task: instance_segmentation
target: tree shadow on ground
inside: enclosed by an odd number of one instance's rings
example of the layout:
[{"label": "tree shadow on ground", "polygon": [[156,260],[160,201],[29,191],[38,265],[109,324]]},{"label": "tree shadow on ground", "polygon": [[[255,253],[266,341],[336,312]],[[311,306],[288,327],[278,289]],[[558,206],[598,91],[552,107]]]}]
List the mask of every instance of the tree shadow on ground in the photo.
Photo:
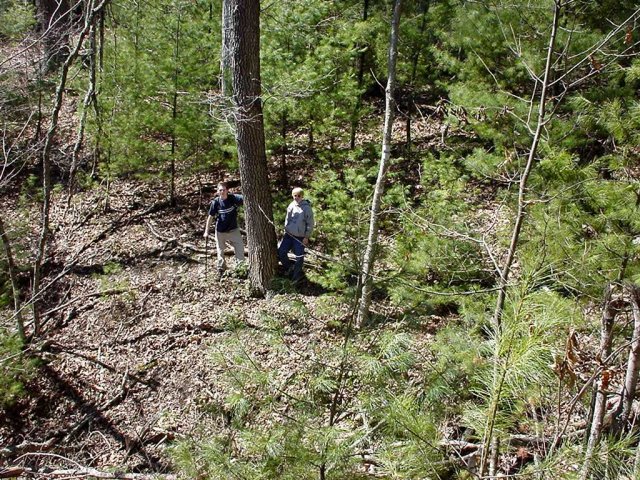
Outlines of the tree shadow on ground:
[{"label": "tree shadow on ground", "polygon": [[293,281],[282,273],[276,275],[272,281],[272,290],[278,294],[295,294],[295,293],[307,296],[317,297],[330,292],[330,291],[318,283],[311,281],[306,275],[298,281]]},{"label": "tree shadow on ground", "polygon": [[[134,470],[141,471],[164,472],[169,471],[170,467],[167,463],[147,449],[146,444],[150,442],[136,434],[132,435],[121,430],[108,415],[107,411],[125,401],[129,394],[130,386],[123,384],[110,401],[101,406],[85,399],[80,388],[65,378],[50,365],[44,364],[39,368],[37,377],[26,386],[28,401],[17,403],[12,409],[5,411],[4,423],[13,431],[6,446],[7,452],[14,452],[5,457],[7,461],[16,461],[19,456],[24,464],[31,468],[40,469],[43,457],[39,452],[38,445],[46,445],[45,451],[57,445],[56,450],[66,447],[87,430],[96,431],[115,440],[128,457],[135,455],[140,459]],[[28,419],[23,418],[23,413],[30,410],[40,425],[50,425],[40,432]],[[27,447],[34,455],[21,451]],[[36,403],[30,406],[29,401]],[[26,442],[30,447],[23,446]],[[51,425],[57,426],[52,430]]]}]

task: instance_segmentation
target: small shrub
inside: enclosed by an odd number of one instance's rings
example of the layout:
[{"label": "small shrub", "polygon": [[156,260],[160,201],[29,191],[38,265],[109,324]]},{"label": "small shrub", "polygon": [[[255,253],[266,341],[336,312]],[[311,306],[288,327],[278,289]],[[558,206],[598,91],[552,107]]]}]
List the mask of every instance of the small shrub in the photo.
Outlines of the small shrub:
[{"label": "small shrub", "polygon": [[225,330],[230,331],[236,331],[245,328],[246,324],[242,317],[241,313],[236,310],[229,310],[222,313],[219,319],[222,326]]},{"label": "small shrub", "polygon": [[22,354],[22,344],[19,338],[4,329],[0,329],[0,407],[8,405],[15,401],[23,392],[25,382],[30,378],[33,373],[34,363]]}]

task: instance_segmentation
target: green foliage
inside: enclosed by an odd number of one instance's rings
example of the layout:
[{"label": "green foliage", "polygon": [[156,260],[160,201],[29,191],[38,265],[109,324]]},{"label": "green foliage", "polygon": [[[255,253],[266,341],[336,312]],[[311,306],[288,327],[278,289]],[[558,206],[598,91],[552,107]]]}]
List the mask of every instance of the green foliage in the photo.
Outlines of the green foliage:
[{"label": "green foliage", "polygon": [[235,309],[230,309],[230,310],[223,312],[220,316],[218,320],[224,329],[228,331],[234,332],[242,330],[246,327],[246,323],[241,312]]},{"label": "green foliage", "polygon": [[25,180],[21,187],[20,198],[20,202],[23,206],[31,203],[32,202],[42,202],[42,190],[40,186],[38,177],[32,174],[31,174]]},{"label": "green foliage", "polygon": [[[269,149],[281,148],[285,140],[281,134],[283,121],[288,128],[303,128],[313,132],[313,137],[333,150],[346,140],[362,88],[358,86],[355,70],[356,59],[364,42],[373,32],[372,22],[361,22],[360,2],[349,2],[339,6],[334,2],[317,2],[313,0],[274,3],[263,17],[262,34],[263,53],[262,62],[263,89],[267,92],[265,104],[265,115],[268,145]],[[362,116],[367,113],[367,109],[361,109],[357,115]]]},{"label": "green foliage", "polygon": [[272,300],[270,308],[260,311],[260,317],[262,322],[267,329],[272,330],[280,335],[287,334],[302,330],[306,331],[309,311],[305,304],[297,298],[286,294],[275,296]]},{"label": "green foliage", "polygon": [[314,214],[317,226],[314,236],[324,251],[341,260],[328,264],[319,274],[309,273],[310,278],[328,288],[337,289],[344,289],[357,271],[366,238],[368,223],[367,205],[371,191],[371,185],[363,169],[347,169],[340,175],[332,171],[319,172],[310,186],[317,200],[314,204]]},{"label": "green foliage", "polygon": [[[4,309],[11,304],[13,297],[12,289],[10,281],[8,269],[8,265],[6,259],[3,254],[0,258],[0,309]],[[0,247],[3,247],[2,239],[0,239]]]},{"label": "green foliage", "polygon": [[451,297],[434,297],[428,292],[433,291],[449,292],[463,290],[473,290],[492,283],[492,274],[489,261],[482,249],[479,240],[475,240],[474,225],[479,220],[473,218],[475,214],[468,198],[474,191],[470,189],[466,169],[449,156],[436,157],[428,156],[424,163],[423,184],[420,191],[424,193],[419,206],[415,208],[405,204],[397,221],[403,234],[396,237],[393,250],[390,256],[398,281],[390,281],[389,290],[393,302],[411,309],[426,310],[438,310],[451,302]]},{"label": "green foliage", "polygon": [[214,123],[210,114],[207,93],[216,83],[218,64],[209,60],[218,56],[219,42],[219,14],[210,10],[208,1],[187,2],[176,0],[169,3],[153,2],[142,8],[125,4],[113,7],[116,25],[105,43],[105,71],[100,101],[101,117],[110,119],[99,124],[90,116],[90,133],[103,136],[101,147],[104,152],[102,167],[104,174],[134,174],[143,176],[168,171],[168,163],[175,159],[178,169],[199,169],[213,158],[223,161],[227,156],[230,137],[226,126],[220,122]]},{"label": "green foliage", "polygon": [[422,395],[438,417],[461,413],[460,408],[466,401],[472,399],[481,386],[480,382],[489,372],[487,359],[485,358],[482,338],[478,334],[470,335],[467,324],[458,325],[451,324],[438,332],[429,348],[432,358],[432,365],[425,374]]},{"label": "green foliage", "polygon": [[[420,373],[416,346],[406,333],[389,331],[360,343],[347,342],[343,347],[334,347],[341,342],[324,343],[318,339],[308,342],[298,361],[284,365],[280,360],[290,347],[281,329],[259,332],[243,331],[218,344],[213,355],[214,368],[222,373],[219,379],[225,390],[224,399],[208,409],[212,414],[214,423],[225,425],[226,435],[220,431],[203,441],[181,443],[174,451],[174,457],[185,475],[213,478],[234,478],[241,474],[256,478],[317,478],[321,470],[326,478],[345,479],[354,478],[358,461],[356,453],[365,445],[382,442],[389,453],[393,442],[401,441],[405,452],[404,466],[395,465],[391,456],[384,457],[389,470],[434,471],[430,466],[424,466],[424,441],[437,442],[437,431],[425,408],[410,395],[406,395],[411,377]],[[283,315],[292,319],[304,315],[305,309],[298,303],[284,302]],[[414,434],[409,434],[401,425],[411,425]],[[275,363],[287,368],[268,368]]]},{"label": "green foliage", "polygon": [[0,5],[0,38],[5,37],[11,40],[19,40],[36,24],[35,13],[35,9],[32,3],[21,0],[5,0]]},{"label": "green foliage", "polygon": [[[319,172],[310,186],[319,200],[314,205],[317,227],[315,235],[323,250],[340,261],[327,263],[319,273],[310,272],[308,277],[327,288],[336,289],[344,289],[354,285],[366,242],[369,225],[369,204],[376,173],[375,169],[349,168],[339,173],[332,171]],[[388,210],[396,209],[404,200],[404,188],[401,184],[387,188],[383,200],[383,209]],[[381,228],[394,228],[395,222],[393,215],[379,217]]]},{"label": "green foliage", "polygon": [[393,443],[386,440],[381,446],[378,453],[378,458],[389,478],[397,479],[416,478],[439,478],[445,469],[438,446],[439,435],[430,417],[428,409],[424,408],[416,399],[420,393],[416,391],[409,390],[404,393],[389,399],[385,412],[386,413],[384,429],[387,436],[385,440],[394,439]]},{"label": "green foliage", "polygon": [[[606,435],[602,440],[594,455],[591,472],[592,478],[609,478],[634,479],[634,459],[636,452],[637,437],[631,436],[624,436],[620,438],[614,438]],[[579,446],[568,442],[563,444],[556,455],[542,458],[539,464],[531,464],[525,467],[521,472],[523,476],[536,475],[541,471],[545,472],[545,476],[551,476],[555,478],[571,480],[578,478],[578,472],[584,460],[584,450]]]},{"label": "green foliage", "polygon": [[[451,74],[452,64],[440,46],[447,39],[456,10],[453,6],[454,2],[447,0],[443,0],[436,2],[423,0],[405,4],[401,20],[399,39],[399,60],[397,64],[397,75],[399,88],[403,89],[407,84],[419,90],[426,89],[432,98],[445,95],[440,86],[441,80]],[[377,77],[384,77],[386,73],[386,67],[389,36],[388,25],[384,25],[383,32],[378,34],[379,42],[376,46],[377,60]]]},{"label": "green foliage", "polygon": [[571,329],[579,327],[583,321],[581,310],[570,299],[566,299],[551,291],[539,288],[539,279],[534,275],[524,280],[521,291],[514,291],[507,304],[499,333],[491,332],[484,347],[487,360],[487,370],[480,369],[472,380],[479,388],[473,392],[475,398],[466,403],[462,422],[481,436],[490,429],[499,437],[507,437],[511,431],[533,428],[531,419],[535,410],[553,411],[555,401],[554,392],[557,388],[558,378],[552,369],[554,358],[562,357],[568,333]]},{"label": "green foliage", "polygon": [[15,401],[24,392],[24,384],[33,374],[33,370],[35,365],[33,361],[28,359],[22,352],[22,344],[18,336],[13,334],[0,326],[0,408],[8,405]]},{"label": "green foliage", "polygon": [[635,478],[633,473],[637,473],[637,467],[634,463],[637,447],[637,436],[632,435],[628,435],[621,438],[610,436],[605,437],[599,445],[594,457],[592,472],[595,478]]},{"label": "green foliage", "polygon": [[[434,338],[380,329],[345,340],[350,307],[337,297],[322,298],[312,317],[305,303],[290,297],[295,287],[287,280],[277,279],[273,287],[284,294],[258,315],[259,329],[247,329],[243,312],[231,309],[218,319],[228,337],[213,355],[225,396],[208,407],[216,427],[208,438],[175,446],[175,461],[189,478],[319,478],[321,466],[328,478],[354,478],[358,453],[371,450],[389,478],[438,478],[445,463],[437,446],[444,422],[454,419],[480,440],[491,429],[505,439],[515,431],[550,430],[548,417],[541,425],[537,413],[555,411],[559,380],[551,369],[572,329],[590,330],[582,309],[600,301],[603,286],[613,281],[640,283],[640,226],[638,172],[640,62],[627,56],[629,43],[624,29],[589,59],[583,53],[638,7],[632,2],[564,2],[547,106],[552,117],[545,126],[526,191],[526,212],[510,278],[506,306],[500,329],[490,322],[496,299],[495,287],[513,226],[517,189],[532,143],[532,129],[538,120],[539,77],[544,66],[554,2],[424,1],[404,4],[398,64],[398,109],[404,115],[419,104],[422,112],[434,111],[433,117],[423,119],[428,128],[451,126],[442,144],[436,133],[401,159],[398,130],[394,134],[394,158],[380,222],[376,294],[387,294],[411,327],[426,326],[427,315],[438,315]],[[267,4],[262,11],[262,75],[268,147],[273,154],[285,154],[292,176],[309,185],[317,222],[313,247],[334,258],[319,270],[306,269],[310,279],[349,298],[354,292],[369,223],[370,200],[377,171],[380,86],[386,77],[389,2],[371,1],[364,21],[364,2],[300,0]],[[237,167],[231,132],[218,93],[221,2],[152,0],[146,3],[113,3],[107,17],[97,116],[88,110],[88,140],[99,149],[100,176],[164,177],[175,160],[179,171],[194,172],[213,166],[222,170]],[[1,74],[0,102],[6,107],[7,140],[17,136],[33,93],[48,93],[49,84],[21,86],[21,73],[12,70]],[[20,0],[7,0],[0,7],[0,37],[17,40],[33,27],[33,7]],[[16,339],[6,335],[0,380],[10,402],[26,376]],[[631,443],[605,441],[600,448],[597,475],[624,476]],[[560,478],[581,460],[581,449],[569,443],[542,465]],[[19,187],[22,205],[41,200],[40,179],[30,174]],[[326,339],[311,338],[300,352],[298,342],[317,319],[324,322]],[[80,67],[66,92],[86,91],[88,71]],[[0,264],[0,308],[11,300],[4,264]],[[352,124],[360,124],[359,148],[345,152]],[[108,264],[99,279],[105,289],[122,267]],[[300,359],[288,372],[281,368],[289,354]],[[289,195],[281,195],[274,211],[283,213]],[[113,304],[127,311],[132,307],[121,301]],[[597,62],[611,64],[596,73]],[[562,88],[588,75],[566,92]],[[361,60],[365,77],[358,78]]]}]

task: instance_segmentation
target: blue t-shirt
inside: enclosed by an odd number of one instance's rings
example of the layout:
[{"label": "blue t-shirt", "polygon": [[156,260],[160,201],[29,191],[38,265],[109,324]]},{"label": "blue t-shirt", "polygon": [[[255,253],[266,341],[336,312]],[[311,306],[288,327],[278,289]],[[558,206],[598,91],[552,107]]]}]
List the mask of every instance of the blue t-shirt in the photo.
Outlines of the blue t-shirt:
[{"label": "blue t-shirt", "polygon": [[237,207],[243,204],[243,196],[236,194],[228,194],[227,198],[225,201],[220,197],[216,197],[211,203],[209,211],[209,215],[213,216],[217,215],[216,224],[216,231],[223,232],[227,232],[238,228],[237,221]]}]

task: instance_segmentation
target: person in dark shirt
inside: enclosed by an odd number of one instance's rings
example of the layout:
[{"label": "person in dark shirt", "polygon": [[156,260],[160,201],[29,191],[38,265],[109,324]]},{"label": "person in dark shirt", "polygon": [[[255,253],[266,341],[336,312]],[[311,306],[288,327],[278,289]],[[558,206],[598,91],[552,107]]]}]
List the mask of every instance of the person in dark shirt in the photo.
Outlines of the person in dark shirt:
[{"label": "person in dark shirt", "polygon": [[218,196],[212,201],[209,210],[205,228],[204,237],[208,238],[211,220],[215,217],[215,234],[217,258],[217,266],[218,274],[221,275],[226,268],[226,264],[224,256],[224,250],[227,243],[231,244],[234,248],[236,263],[236,267],[244,261],[244,246],[242,236],[237,223],[237,217],[238,207],[243,204],[243,196],[238,194],[229,193],[227,182],[220,182],[217,187]]}]

